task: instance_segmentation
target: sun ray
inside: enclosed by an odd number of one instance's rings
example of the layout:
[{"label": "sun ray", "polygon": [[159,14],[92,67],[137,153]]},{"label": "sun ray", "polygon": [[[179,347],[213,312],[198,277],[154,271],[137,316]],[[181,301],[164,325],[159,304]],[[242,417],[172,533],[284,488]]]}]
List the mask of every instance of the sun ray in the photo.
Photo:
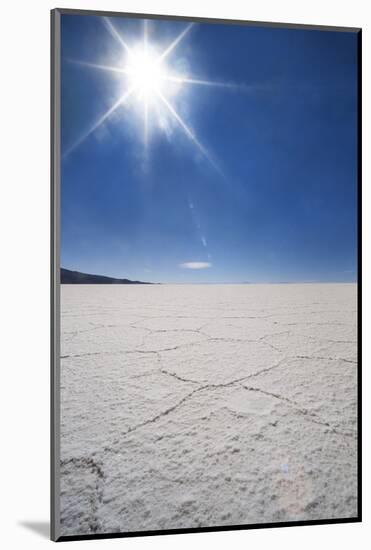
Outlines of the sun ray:
[{"label": "sun ray", "polygon": [[166,49],[163,52],[158,58],[156,62],[161,63],[179,43],[188,33],[194,25],[194,23],[190,23]]},{"label": "sun ray", "polygon": [[68,62],[79,65],[85,67],[104,71],[121,73],[126,74],[130,73],[129,72],[126,68],[107,65],[98,64],[79,60],[67,59]]},{"label": "sun ray", "polygon": [[146,97],[144,100],[144,145],[147,153],[148,143],[149,123],[149,115],[148,100]]},{"label": "sun ray", "polygon": [[145,19],[143,22],[143,40],[145,54],[147,52],[148,40],[148,20]]},{"label": "sun ray", "polygon": [[[175,82],[181,84],[185,83],[186,84],[196,85],[217,87],[233,89],[241,89],[245,86],[233,83],[226,83],[218,81],[213,81],[177,76],[169,74],[170,75],[164,75],[163,79],[168,81]],[[125,74],[130,74],[130,70],[124,67],[120,67],[100,64],[79,60],[67,59],[68,62],[79,65],[84,67],[110,72],[115,72]],[[144,50],[147,50],[146,43],[144,40]]]},{"label": "sun ray", "polygon": [[136,88],[132,87],[123,94],[99,119],[85,132],[69,147],[68,147],[61,157],[64,158],[67,156],[75,149],[84,142],[86,138],[90,136],[96,129],[100,127],[103,123],[119,106],[124,104],[129,98]]},{"label": "sun ray", "polygon": [[[148,98],[146,95],[144,98],[144,111],[143,115],[144,127],[143,132],[144,130],[144,142],[145,152],[147,155],[148,143],[148,106]],[[144,54],[147,55],[148,47],[148,21],[145,19],[143,22],[143,42]]]},{"label": "sun ray", "polygon": [[207,150],[199,141],[195,135],[192,131],[186,124],[174,108],[168,101],[160,91],[157,91],[157,93],[160,98],[169,111],[173,116],[181,127],[188,137],[197,147],[203,155],[222,176],[223,174],[220,168],[212,158]]},{"label": "sun ray", "polygon": [[184,83],[197,85],[217,87],[235,89],[240,89],[241,87],[240,85],[232,83],[226,83],[218,81],[212,81],[200,79],[195,79],[186,77],[182,77],[169,75],[164,78],[167,80],[175,82],[182,84]]},{"label": "sun ray", "polygon": [[132,55],[132,50],[124,40],[121,35],[117,30],[108,17],[103,17],[103,21],[113,37],[116,38],[129,55]]}]

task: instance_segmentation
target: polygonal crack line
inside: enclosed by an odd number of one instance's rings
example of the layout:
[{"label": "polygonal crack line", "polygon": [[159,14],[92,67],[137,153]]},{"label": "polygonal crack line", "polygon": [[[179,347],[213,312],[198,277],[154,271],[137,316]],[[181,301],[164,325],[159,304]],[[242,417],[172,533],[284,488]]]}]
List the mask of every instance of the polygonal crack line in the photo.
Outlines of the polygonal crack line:
[{"label": "polygonal crack line", "polygon": [[[163,348],[158,350],[143,350],[138,347],[133,350],[129,350],[113,352],[107,352],[103,351],[97,352],[88,352],[79,354],[61,355],[59,359],[80,358],[90,356],[111,356],[137,354],[153,354],[158,356],[158,354],[199,345],[209,340],[204,340],[206,341],[184,343],[179,345],[167,348]],[[283,360],[297,359],[304,360],[320,360],[339,361],[351,364],[357,364],[357,361],[352,360],[340,357],[309,356],[305,355],[291,355],[283,358]],[[256,343],[259,341],[253,340],[242,340],[247,343],[252,342]],[[283,351],[277,348],[273,348],[278,352],[283,353]],[[266,372],[266,369],[262,370],[257,373]],[[263,342],[264,344],[268,344],[268,342]],[[258,374],[254,374],[251,376],[255,376]],[[270,370],[271,366],[267,368]]]},{"label": "polygonal crack line", "polygon": [[[89,521],[90,531],[95,532],[101,528],[101,521],[98,514],[99,508],[103,501],[104,487],[106,479],[106,475],[103,469],[103,464],[90,457],[83,456],[81,457],[72,457],[68,459],[63,459],[59,462],[61,467],[66,466],[70,464],[77,468],[81,468],[92,473],[96,476],[95,490],[90,499],[90,507],[91,509]],[[62,522],[63,524],[63,517]]]},{"label": "polygonal crack line", "polygon": [[[172,316],[170,315],[166,316],[162,315],[157,317],[149,317],[143,318],[130,324],[131,327],[137,329],[143,329],[156,332],[166,331],[187,330],[196,330],[196,331],[201,329],[215,319],[211,318],[192,316],[176,316],[178,315]],[[163,319],[171,319],[172,321],[180,319],[204,320],[207,319],[206,323],[202,324],[198,329],[151,329],[147,327],[141,326],[135,326],[139,323],[144,323],[147,321],[157,321]]]},{"label": "polygonal crack line", "polygon": [[178,380],[182,382],[195,384],[201,387],[201,386],[200,382],[192,379],[186,378],[180,376],[175,373],[169,371],[162,367],[158,369],[158,372],[167,376],[169,376]]},{"label": "polygonal crack line", "polygon": [[294,356],[297,359],[312,360],[341,361],[346,363],[357,364],[357,361],[352,360],[343,358],[341,357],[335,357],[327,356],[329,357],[317,356],[298,355]]},{"label": "polygonal crack line", "polygon": [[155,350],[142,350],[138,348],[133,349],[135,350],[124,350],[113,352],[106,351],[88,352],[78,354],[64,355],[60,355],[60,359],[76,358],[80,358],[90,356],[115,356],[135,354],[155,354],[159,353]]},{"label": "polygonal crack line", "polygon": [[346,432],[339,430],[328,422],[321,419],[317,414],[312,412],[308,409],[302,406],[297,402],[286,397],[282,395],[270,392],[257,387],[245,386],[244,384],[240,384],[245,390],[250,391],[261,393],[287,403],[292,407],[308,421],[325,427],[330,428],[331,432],[345,437],[349,437],[355,439],[354,434],[350,432]]},{"label": "polygonal crack line", "polygon": [[310,335],[301,335],[304,337],[311,340],[317,340],[315,341],[331,344],[357,344],[357,340],[334,340],[336,339],[318,337]]},{"label": "polygonal crack line", "polygon": [[[319,343],[330,344],[357,344],[357,341],[351,340],[337,340],[328,338],[324,338],[310,335],[300,334],[301,337],[310,340],[315,341]],[[270,334],[263,335],[259,340],[264,341],[270,338],[281,335],[286,334],[296,336],[291,330],[287,330],[279,332]],[[269,342],[265,342],[268,344],[274,349],[278,351],[285,351],[275,346]]]},{"label": "polygonal crack line", "polygon": [[67,459],[63,459],[59,462],[61,467],[71,464],[77,468],[82,467],[90,470],[94,473],[101,479],[105,479],[105,475],[102,463],[97,461],[91,457],[81,456],[83,457],[71,457]]},{"label": "polygonal crack line", "polygon": [[212,388],[228,386],[247,379],[251,377],[254,377],[267,372],[280,366],[282,362],[283,362],[289,358],[284,358],[279,361],[275,364],[271,366],[262,368],[256,372],[250,374],[243,377],[239,379],[236,379],[226,383],[214,384],[203,384],[202,381],[197,380],[183,377],[174,372],[171,372],[163,367],[162,364],[161,351],[158,351],[157,354],[158,361],[160,365],[158,372],[177,379],[180,381],[185,382],[196,384],[200,387],[198,389]]},{"label": "polygonal crack line", "polygon": [[[202,329],[210,323],[214,319],[208,319],[206,323],[202,324],[199,328],[193,329],[182,328],[176,329],[153,329],[148,327],[142,326],[135,326],[140,322],[142,323],[148,320],[167,318],[161,315],[161,317],[155,318],[151,317],[134,322],[129,325],[131,328],[144,331],[145,333],[143,336],[142,342],[139,346],[139,349],[145,345],[147,338],[151,335],[159,333],[184,332],[197,334],[201,334],[207,338],[207,335],[202,334]],[[189,317],[180,316],[171,317],[172,320],[182,318],[191,318]],[[166,352],[169,348],[164,349]],[[178,348],[174,347],[173,350]],[[192,342],[188,344],[194,344]],[[195,342],[196,344],[199,342]]]},{"label": "polygonal crack line", "polygon": [[259,344],[260,343],[264,344],[281,353],[281,350],[269,342],[264,341],[270,336],[282,333],[277,333],[265,335],[256,339],[225,337],[214,337],[204,331],[201,327],[200,329],[188,329],[183,331],[182,329],[166,330],[151,330],[151,333],[162,332],[191,332],[199,334],[206,338],[203,340],[183,343],[173,346],[156,350],[140,350],[145,344],[146,337],[145,335],[142,344],[133,351],[140,351],[144,353],[149,352],[147,353],[157,352],[161,353],[164,352],[177,350],[183,348],[199,345],[208,342],[251,343]]},{"label": "polygonal crack line", "polygon": [[[78,354],[62,355],[61,354],[60,359],[75,358],[79,358],[87,356],[94,356],[101,355],[110,356],[132,354],[136,353],[149,354],[164,353],[169,351],[173,351],[181,349],[199,345],[211,341],[223,341],[236,342],[237,340],[217,338],[206,338],[203,340],[191,342],[187,342],[179,344],[174,346],[163,348],[156,350],[145,350],[141,349],[144,344],[145,346],[145,337],[144,340],[139,346],[132,350],[124,350],[113,352],[106,351],[92,352],[87,352]],[[259,340],[241,340],[243,339],[237,341],[249,343],[259,343]]]},{"label": "polygonal crack line", "polygon": [[[206,342],[213,341],[228,342],[257,343],[261,342],[270,347],[274,350],[280,352],[285,351],[269,342],[269,338],[284,334],[289,334],[293,331],[287,330],[281,331],[270,334],[265,334],[257,339],[241,338],[215,337],[212,336],[204,330],[209,323],[220,318],[215,317],[210,319],[197,329],[152,329],[142,326],[138,327],[134,324],[144,321],[136,321],[128,325],[124,325],[144,332],[141,344],[133,350],[129,350],[114,352],[89,352],[81,354],[65,355],[61,356],[61,359],[72,357],[79,357],[102,354],[109,355],[115,355],[138,352],[141,353],[151,353],[172,351],[186,347],[194,346]],[[153,334],[166,332],[187,332],[197,334],[203,336],[205,340],[184,343],[169,347],[156,350],[144,350],[142,349],[145,344],[148,337]],[[108,325],[101,324],[89,329],[73,332],[71,338],[67,341],[70,342],[77,334],[96,330],[99,328],[104,328]],[[304,338],[319,341],[317,342],[343,343],[343,341],[319,338],[311,336],[303,335]],[[310,357],[302,355],[296,357],[306,359]],[[347,362],[357,363],[354,361],[338,358]],[[354,343],[354,341],[344,341],[344,343]],[[324,357],[317,357],[317,359],[327,359]],[[243,317],[247,319],[252,317]],[[329,358],[331,361],[335,358]],[[293,323],[295,325],[300,323]]]},{"label": "polygonal crack line", "polygon": [[337,326],[342,326],[347,327],[351,326],[347,323],[335,322],[329,321],[325,322],[311,321],[296,321],[298,322],[293,322],[289,323],[281,322],[282,326],[298,326],[302,325],[307,326],[307,325],[328,326],[332,326],[330,327]]},{"label": "polygonal crack line", "polygon": [[[93,326],[90,328],[84,329],[65,332],[62,332],[62,337],[64,342],[66,343],[70,343],[77,335],[95,331],[101,328],[105,328],[106,325],[102,324],[96,325],[91,322],[88,322]],[[68,339],[65,338],[67,337]]]},{"label": "polygonal crack line", "polygon": [[[337,360],[350,363],[357,364],[357,361],[352,360],[339,357],[330,357],[315,356],[299,355],[295,355],[290,358],[306,359],[329,360],[335,361]],[[284,349],[278,347],[272,344],[267,340],[272,337],[279,335],[286,334],[294,334],[289,330],[265,335],[261,336],[258,341],[262,341],[276,351],[283,353]],[[313,340],[319,343],[340,344],[344,343],[349,344],[355,344],[355,341],[351,341],[335,340],[320,338],[312,336],[304,335],[300,335],[304,338],[309,340]]]},{"label": "polygonal crack line", "polygon": [[145,328],[145,333],[143,336],[141,344],[136,348],[137,350],[146,351],[146,350],[141,350],[145,345],[148,338],[153,335],[158,333],[175,332],[183,332],[197,334],[205,337],[205,340],[200,340],[193,342],[188,342],[174,346],[170,348],[164,348],[161,350],[148,350],[149,351],[168,351],[177,349],[180,347],[185,346],[196,345],[203,342],[207,341],[207,337],[201,331],[201,329],[159,329],[157,330]]},{"label": "polygonal crack line", "polygon": [[[201,384],[196,388],[187,394],[175,404],[162,411],[153,417],[137,424],[129,428],[120,434],[122,438],[131,434],[141,428],[150,424],[154,423],[164,416],[166,416],[176,410],[193,397],[197,393],[204,391],[214,390],[234,386],[252,377],[258,376],[260,374],[271,370],[280,366],[283,360],[281,360],[276,364],[245,376],[227,382],[215,384]],[[105,452],[119,453],[121,451],[115,448],[115,443],[119,445],[119,440],[115,440],[111,446],[106,446],[104,449]],[[190,382],[190,380],[183,379],[182,382]],[[169,377],[174,375],[168,372]]]}]

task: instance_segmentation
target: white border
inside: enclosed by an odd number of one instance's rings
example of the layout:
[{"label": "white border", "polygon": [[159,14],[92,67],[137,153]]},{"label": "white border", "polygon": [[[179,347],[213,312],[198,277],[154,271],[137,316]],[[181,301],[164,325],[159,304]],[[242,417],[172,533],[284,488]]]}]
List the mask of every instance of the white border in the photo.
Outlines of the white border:
[{"label": "white border", "polygon": [[367,98],[371,97],[369,52],[371,15],[366,1],[301,0],[261,0],[253,2],[230,0],[218,3],[207,0],[74,0],[59,5],[47,0],[20,0],[2,6],[0,61],[1,75],[1,136],[2,140],[1,185],[1,298],[2,339],[0,401],[2,425],[1,438],[1,538],[5,548],[38,548],[44,544],[53,544],[24,523],[47,523],[49,516],[49,196],[49,79],[50,74],[49,23],[49,10],[55,7],[120,11],[170,13],[178,15],[359,27],[363,27],[363,120],[363,153],[364,285],[364,371],[363,375],[364,405],[364,524],[301,527],[252,531],[182,535],[150,538],[67,543],[72,546],[125,544],[126,548],[180,548],[223,547],[230,545],[237,549],[247,547],[297,549],[334,547],[338,550],[353,547],[364,548],[371,535],[368,495],[371,485],[367,464],[371,464],[370,437],[371,399],[367,399],[367,388],[371,388],[367,366],[371,357],[366,328],[370,326],[369,307],[370,254],[366,248],[370,233],[370,203],[368,155],[370,144],[367,139],[370,117]]}]

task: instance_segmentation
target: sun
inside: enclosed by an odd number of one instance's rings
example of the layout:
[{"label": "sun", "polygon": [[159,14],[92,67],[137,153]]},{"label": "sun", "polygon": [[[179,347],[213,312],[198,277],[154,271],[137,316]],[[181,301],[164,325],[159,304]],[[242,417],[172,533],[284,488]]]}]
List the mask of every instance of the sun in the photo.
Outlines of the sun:
[{"label": "sun", "polygon": [[156,98],[157,94],[162,93],[164,85],[169,76],[164,64],[158,61],[158,56],[152,48],[143,46],[135,49],[129,57],[129,61],[125,68],[129,83],[129,87],[135,89],[137,97],[144,101],[152,101]]}]

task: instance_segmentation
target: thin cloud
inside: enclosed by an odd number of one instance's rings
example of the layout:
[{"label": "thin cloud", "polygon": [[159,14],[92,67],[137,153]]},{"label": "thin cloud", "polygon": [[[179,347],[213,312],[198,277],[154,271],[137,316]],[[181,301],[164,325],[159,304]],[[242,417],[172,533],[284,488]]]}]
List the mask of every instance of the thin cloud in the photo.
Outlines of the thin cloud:
[{"label": "thin cloud", "polygon": [[179,267],[185,269],[192,269],[197,270],[210,268],[212,267],[212,263],[210,262],[187,262],[179,264]]}]

